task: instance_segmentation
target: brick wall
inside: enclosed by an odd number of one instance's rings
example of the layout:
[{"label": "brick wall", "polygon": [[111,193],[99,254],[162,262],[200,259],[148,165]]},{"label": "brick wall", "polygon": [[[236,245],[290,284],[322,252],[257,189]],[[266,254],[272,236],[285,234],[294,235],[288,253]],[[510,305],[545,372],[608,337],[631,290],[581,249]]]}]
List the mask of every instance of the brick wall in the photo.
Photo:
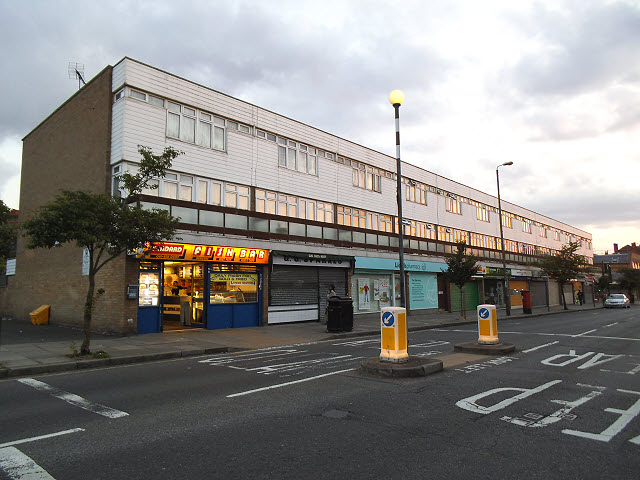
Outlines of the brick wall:
[{"label": "brick wall", "polygon": [[[23,139],[23,151],[20,196],[20,220],[28,219],[38,207],[49,202],[63,189],[108,193],[110,189],[109,165],[111,138],[111,67],[107,67],[48,117]],[[18,238],[16,257],[16,275],[8,278],[8,286],[0,288],[0,314],[28,321],[30,312],[42,304],[51,304],[50,323],[82,326],[83,310],[89,278],[82,275],[82,250],[70,244],[50,249],[26,250],[24,238]],[[127,331],[127,317],[135,319],[129,303],[125,302],[125,286],[133,268],[123,256],[107,265],[96,277],[96,288],[105,288],[107,293],[97,301],[93,326],[95,331]]]}]

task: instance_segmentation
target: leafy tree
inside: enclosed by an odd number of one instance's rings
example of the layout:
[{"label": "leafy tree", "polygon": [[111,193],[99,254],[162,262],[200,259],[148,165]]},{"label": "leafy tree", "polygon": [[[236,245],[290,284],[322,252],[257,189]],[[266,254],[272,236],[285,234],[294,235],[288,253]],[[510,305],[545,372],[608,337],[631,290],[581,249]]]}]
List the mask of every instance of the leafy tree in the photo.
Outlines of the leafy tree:
[{"label": "leafy tree", "polygon": [[600,276],[597,281],[598,288],[602,296],[605,291],[609,293],[610,286],[612,282],[611,276],[607,274],[603,274],[605,275]]},{"label": "leafy tree", "polygon": [[538,265],[545,274],[559,282],[561,287],[563,304],[564,309],[568,311],[563,287],[566,282],[573,278],[576,278],[579,273],[584,271],[589,266],[584,256],[575,253],[580,246],[578,242],[571,242],[562,247],[560,251],[555,255],[546,256],[538,261]]},{"label": "leafy tree", "polygon": [[17,234],[17,229],[15,224],[10,223],[9,219],[10,219],[11,208],[6,205],[1,199],[0,202],[0,270],[4,269],[5,265],[6,259],[10,254]]},{"label": "leafy tree", "polygon": [[139,146],[138,150],[142,157],[137,174],[125,173],[118,178],[128,195],[123,198],[115,198],[109,195],[77,191],[64,190],[51,202],[43,206],[23,224],[28,248],[52,248],[75,241],[76,246],[86,249],[89,255],[88,288],[85,301],[83,322],[84,339],[80,349],[80,355],[90,354],[90,343],[92,312],[96,297],[105,292],[101,289],[95,292],[95,276],[109,262],[128,250],[145,247],[150,242],[159,242],[174,238],[178,220],[162,210],[143,210],[137,202],[133,202],[133,197],[140,194],[144,188],[158,188],[149,182],[154,178],[163,178],[174,158],[183,153],[168,146],[161,155],[154,155],[149,147]]},{"label": "leafy tree", "polygon": [[466,246],[466,242],[459,242],[457,245],[457,251],[455,255],[446,260],[448,268],[445,272],[445,275],[448,280],[459,288],[461,301],[460,310],[462,318],[466,318],[465,300],[463,290],[464,285],[477,273],[476,266],[476,258],[472,255],[465,254]]},{"label": "leafy tree", "polygon": [[621,287],[627,290],[630,296],[633,295],[633,291],[640,289],[640,270],[626,267],[619,270],[620,275],[621,273],[620,283]]}]

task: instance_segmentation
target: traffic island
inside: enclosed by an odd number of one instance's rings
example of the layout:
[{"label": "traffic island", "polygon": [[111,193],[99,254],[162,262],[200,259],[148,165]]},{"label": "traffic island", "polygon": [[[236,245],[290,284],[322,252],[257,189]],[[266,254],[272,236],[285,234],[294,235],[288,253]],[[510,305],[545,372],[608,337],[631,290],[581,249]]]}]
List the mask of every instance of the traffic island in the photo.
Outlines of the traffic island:
[{"label": "traffic island", "polygon": [[401,363],[383,361],[378,358],[367,359],[361,363],[360,371],[366,373],[385,377],[402,378],[426,376],[443,370],[443,363],[441,360],[419,357],[409,357],[409,359]]},{"label": "traffic island", "polygon": [[477,342],[469,342],[455,345],[453,350],[468,353],[486,355],[500,355],[514,352],[516,348],[514,344],[507,343],[485,344]]}]

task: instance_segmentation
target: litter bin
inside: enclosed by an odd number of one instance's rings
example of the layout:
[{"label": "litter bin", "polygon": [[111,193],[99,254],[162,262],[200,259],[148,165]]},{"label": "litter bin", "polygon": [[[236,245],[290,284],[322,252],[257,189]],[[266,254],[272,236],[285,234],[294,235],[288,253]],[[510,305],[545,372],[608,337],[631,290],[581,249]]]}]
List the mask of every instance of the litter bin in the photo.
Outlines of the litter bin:
[{"label": "litter bin", "polygon": [[328,299],[328,303],[327,332],[333,332],[352,331],[353,327],[353,302],[351,297],[346,296],[344,297],[335,296]]},{"label": "litter bin", "polygon": [[31,320],[32,324],[37,325],[47,325],[49,322],[50,305],[42,305],[35,310],[30,313]]},{"label": "litter bin", "polygon": [[523,313],[526,314],[532,314],[531,297],[530,291],[526,290],[522,290],[521,295],[522,293]]}]

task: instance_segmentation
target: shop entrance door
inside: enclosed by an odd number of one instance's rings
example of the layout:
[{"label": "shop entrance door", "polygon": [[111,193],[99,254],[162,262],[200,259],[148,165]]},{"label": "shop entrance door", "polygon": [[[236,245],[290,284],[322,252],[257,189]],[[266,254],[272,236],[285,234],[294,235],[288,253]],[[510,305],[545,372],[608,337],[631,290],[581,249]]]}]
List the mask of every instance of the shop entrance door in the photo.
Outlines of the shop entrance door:
[{"label": "shop entrance door", "polygon": [[204,327],[206,317],[204,303],[206,297],[205,272],[206,268],[204,263],[186,262],[164,262],[164,280],[163,313],[162,317],[163,331],[167,331],[198,327]]}]

